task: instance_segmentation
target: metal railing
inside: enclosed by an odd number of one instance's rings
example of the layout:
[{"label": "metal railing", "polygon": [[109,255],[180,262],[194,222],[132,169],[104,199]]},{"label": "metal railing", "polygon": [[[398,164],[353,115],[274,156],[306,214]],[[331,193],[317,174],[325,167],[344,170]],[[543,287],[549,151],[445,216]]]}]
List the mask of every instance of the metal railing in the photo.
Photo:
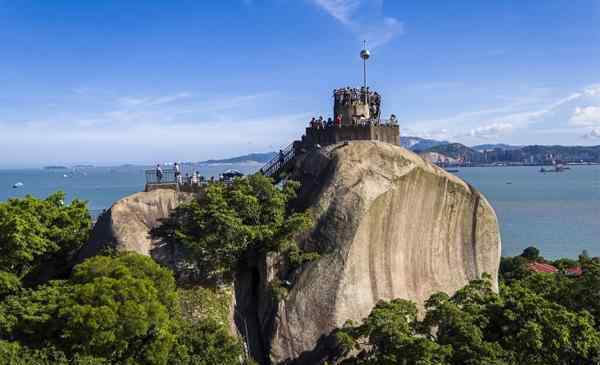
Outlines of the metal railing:
[{"label": "metal railing", "polygon": [[175,170],[173,169],[162,169],[162,174],[159,173],[157,169],[152,169],[150,170],[145,170],[146,184],[150,185],[161,184],[172,184],[176,183]]},{"label": "metal railing", "polygon": [[284,149],[280,151],[277,155],[261,168],[262,174],[269,177],[277,177],[281,171],[287,164],[290,161],[295,157],[294,142]]},{"label": "metal railing", "polygon": [[[202,176],[198,176],[195,178],[188,173],[184,173],[182,172],[178,179],[175,175],[175,169],[161,169],[162,174],[159,174],[156,168],[152,169],[145,170],[146,186],[168,185],[172,187],[174,185],[178,189],[182,191],[194,192],[207,186],[212,183],[223,183],[226,185],[230,185],[235,181],[234,177],[227,177],[222,175],[221,178],[217,179],[212,178],[206,179]],[[239,177],[244,177],[241,173]]]}]

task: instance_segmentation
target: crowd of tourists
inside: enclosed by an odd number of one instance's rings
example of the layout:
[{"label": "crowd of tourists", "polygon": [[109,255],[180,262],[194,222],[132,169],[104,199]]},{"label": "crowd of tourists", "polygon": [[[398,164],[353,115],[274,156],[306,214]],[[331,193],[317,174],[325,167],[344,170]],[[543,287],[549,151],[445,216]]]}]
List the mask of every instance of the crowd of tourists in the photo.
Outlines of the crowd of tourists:
[{"label": "crowd of tourists", "polygon": [[322,129],[336,127],[341,127],[342,125],[342,117],[339,113],[335,119],[329,118],[326,120],[321,116],[317,118],[313,117],[309,123],[310,128],[318,129]]},{"label": "crowd of tourists", "polygon": [[[309,122],[309,127],[313,129],[319,129],[338,128],[342,126],[343,117],[339,113],[335,119],[329,118],[326,120],[321,116],[317,118],[313,117]],[[352,126],[358,126],[381,125],[397,125],[398,123],[397,117],[392,113],[390,117],[387,121],[382,122],[378,119],[354,118],[352,122]]]},{"label": "crowd of tourists", "polygon": [[345,105],[350,105],[356,101],[362,101],[367,100],[371,103],[380,104],[381,99],[379,94],[376,92],[370,91],[369,87],[354,88],[348,87],[344,87],[346,88],[334,89],[333,93],[335,102]]},{"label": "crowd of tourists", "polygon": [[381,96],[376,92],[371,91],[368,87],[355,88],[345,87],[347,88],[334,89],[333,93],[335,105],[340,105],[349,106],[359,102],[364,104],[365,102],[369,105],[370,115],[375,119],[379,119],[380,114]]},{"label": "crowd of tourists", "polygon": [[155,183],[159,184],[164,183],[176,183],[179,185],[202,186],[215,182],[231,182],[234,178],[243,176],[243,174],[235,170],[229,170],[220,175],[218,179],[213,176],[207,178],[201,175],[198,170],[191,173],[187,173],[183,174],[182,171],[181,164],[175,161],[170,169],[163,169],[163,165],[157,164],[154,170]]}]

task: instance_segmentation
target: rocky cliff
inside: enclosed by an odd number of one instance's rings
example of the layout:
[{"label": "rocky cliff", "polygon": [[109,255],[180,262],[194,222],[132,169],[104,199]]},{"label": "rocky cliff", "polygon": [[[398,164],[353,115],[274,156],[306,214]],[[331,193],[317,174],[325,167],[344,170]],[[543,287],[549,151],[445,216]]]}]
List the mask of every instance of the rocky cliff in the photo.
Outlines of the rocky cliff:
[{"label": "rocky cliff", "polygon": [[192,199],[192,195],[168,189],[160,189],[149,192],[140,192],[117,201],[110,209],[102,213],[96,222],[89,241],[82,249],[79,255],[79,260],[93,256],[103,249],[110,248],[120,251],[130,251],[152,257],[159,262],[174,268],[176,258],[172,248],[167,248],[160,242],[151,237],[150,231],[159,225],[161,220],[169,216],[170,212],[180,203]]},{"label": "rocky cliff", "polygon": [[458,178],[400,147],[378,142],[362,141],[337,145],[308,153],[297,161],[295,177],[303,183],[300,201],[315,210],[318,225],[302,245],[316,247],[327,252],[320,260],[308,266],[299,276],[286,299],[277,307],[270,351],[272,361],[276,363],[297,359],[297,363],[318,363],[323,351],[321,347],[332,330],[349,320],[358,321],[367,316],[378,300],[401,298],[413,300],[421,305],[431,294],[441,291],[451,294],[471,280],[489,272],[496,281],[501,245],[496,215],[489,203],[479,192]]},{"label": "rocky cliff", "polygon": [[[501,246],[496,216],[488,201],[476,190],[461,180],[403,148],[382,142],[357,141],[308,152],[297,157],[293,178],[302,182],[298,203],[303,208],[310,208],[318,224],[300,242],[302,247],[323,252],[321,258],[285,279],[290,281],[288,296],[276,303],[269,291],[269,283],[286,271],[277,257],[259,255],[248,260],[247,267],[238,273],[235,284],[235,309],[230,316],[239,333],[246,339],[249,352],[262,363],[318,364],[327,355],[330,333],[348,320],[359,321],[368,315],[377,301],[398,298],[412,299],[420,305],[434,292],[443,291],[451,294],[471,280],[489,272],[496,281]],[[148,232],[179,203],[192,197],[167,190],[157,190],[147,193],[139,193],[121,200],[100,217],[89,244],[82,252],[81,257],[89,257],[103,247],[112,247],[122,251],[132,251],[151,256],[176,270],[177,252],[152,240]]]}]

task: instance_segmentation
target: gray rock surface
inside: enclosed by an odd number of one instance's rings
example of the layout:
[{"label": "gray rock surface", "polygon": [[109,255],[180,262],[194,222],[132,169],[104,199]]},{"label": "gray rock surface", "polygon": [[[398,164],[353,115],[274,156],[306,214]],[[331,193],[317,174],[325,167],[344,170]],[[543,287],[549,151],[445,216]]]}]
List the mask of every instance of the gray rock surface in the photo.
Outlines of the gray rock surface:
[{"label": "gray rock surface", "polygon": [[[248,351],[262,363],[318,364],[327,352],[327,339],[332,330],[343,325],[348,320],[359,321],[367,316],[378,301],[402,298],[413,300],[420,305],[434,292],[443,291],[450,294],[484,273],[490,273],[496,282],[501,248],[498,224],[494,210],[482,195],[459,178],[446,172],[404,148],[381,142],[358,141],[331,146],[299,156],[294,171],[294,178],[302,182],[299,202],[315,214],[317,225],[300,243],[304,248],[318,248],[327,252],[317,261],[309,264],[297,275],[287,297],[278,303],[273,300],[268,285],[283,271],[280,258],[259,256],[248,260],[247,267],[239,272],[236,279],[234,305],[230,318],[239,335],[245,337]],[[80,259],[92,256],[105,247],[148,255],[178,272],[178,264],[183,257],[176,250],[152,239],[149,232],[180,203],[192,199],[192,195],[162,189],[127,197],[117,202],[99,218],[89,242],[80,253]]]},{"label": "gray rock surface", "polygon": [[121,251],[130,251],[152,257],[161,263],[173,267],[175,258],[173,252],[150,236],[150,230],[160,225],[160,220],[168,217],[169,213],[179,204],[192,199],[192,195],[168,189],[159,189],[148,192],[140,192],[124,198],[114,203],[112,207],[101,215],[95,225],[88,243],[84,246],[79,255],[80,260],[96,255],[101,250],[108,247]]},{"label": "gray rock surface", "polygon": [[421,305],[433,293],[441,291],[451,294],[485,272],[493,276],[496,287],[501,245],[496,214],[483,195],[463,181],[401,147],[380,142],[356,141],[308,153],[297,162],[296,177],[304,184],[300,199],[315,211],[318,225],[303,245],[320,247],[330,252],[303,270],[286,299],[280,303],[276,313],[269,355],[273,363],[295,361],[302,364],[314,364],[321,360],[319,347],[324,338],[348,320],[359,321],[367,316],[378,301],[399,298],[411,299]]}]

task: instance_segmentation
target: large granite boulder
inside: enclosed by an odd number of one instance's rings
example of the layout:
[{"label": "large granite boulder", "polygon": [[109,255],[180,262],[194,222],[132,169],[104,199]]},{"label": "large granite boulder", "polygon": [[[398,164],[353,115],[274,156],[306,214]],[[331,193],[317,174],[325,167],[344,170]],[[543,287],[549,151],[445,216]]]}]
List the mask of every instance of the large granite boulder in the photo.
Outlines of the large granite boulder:
[{"label": "large granite boulder", "polygon": [[[501,244],[496,216],[491,206],[479,192],[460,179],[403,148],[382,142],[357,141],[332,146],[298,155],[292,177],[302,182],[298,203],[300,207],[310,209],[316,218],[316,227],[299,242],[303,247],[324,252],[320,259],[289,275],[282,259],[276,255],[251,254],[236,277],[230,317],[231,325],[245,341],[247,351],[262,364],[275,363],[318,364],[327,356],[331,332],[348,320],[359,321],[367,316],[378,301],[402,298],[413,300],[420,306],[433,292],[442,291],[450,294],[484,273],[492,275],[496,286]],[[180,203],[192,199],[193,195],[161,189],[135,194],[117,202],[99,218],[89,242],[81,252],[80,259],[92,256],[105,247],[147,255],[172,268],[180,278],[186,256],[170,245],[165,245],[150,236],[150,231]],[[291,281],[288,295],[281,301],[274,300],[269,283],[282,279]]]},{"label": "large granite boulder", "polygon": [[110,248],[123,252],[130,251],[152,257],[160,263],[174,268],[176,257],[173,247],[168,247],[152,237],[150,233],[152,229],[158,226],[163,218],[167,218],[172,210],[183,202],[191,201],[193,194],[184,193],[169,189],[158,189],[148,192],[140,192],[124,198],[114,203],[112,207],[100,215],[94,227],[88,243],[84,246],[79,254],[79,260],[93,256],[103,249]]},{"label": "large granite boulder", "polygon": [[399,298],[414,300],[420,306],[433,293],[441,291],[451,294],[485,272],[491,275],[496,286],[501,244],[495,212],[483,195],[462,180],[403,148],[386,143],[367,141],[358,141],[331,146],[308,153],[298,159],[294,177],[302,182],[301,200],[314,211],[318,224],[302,245],[319,248],[327,253],[303,270],[286,297],[275,310],[269,357],[273,363],[292,362],[303,364],[319,363],[324,356],[323,344],[332,330],[343,325],[348,320],[359,321],[367,316],[378,301]]}]

